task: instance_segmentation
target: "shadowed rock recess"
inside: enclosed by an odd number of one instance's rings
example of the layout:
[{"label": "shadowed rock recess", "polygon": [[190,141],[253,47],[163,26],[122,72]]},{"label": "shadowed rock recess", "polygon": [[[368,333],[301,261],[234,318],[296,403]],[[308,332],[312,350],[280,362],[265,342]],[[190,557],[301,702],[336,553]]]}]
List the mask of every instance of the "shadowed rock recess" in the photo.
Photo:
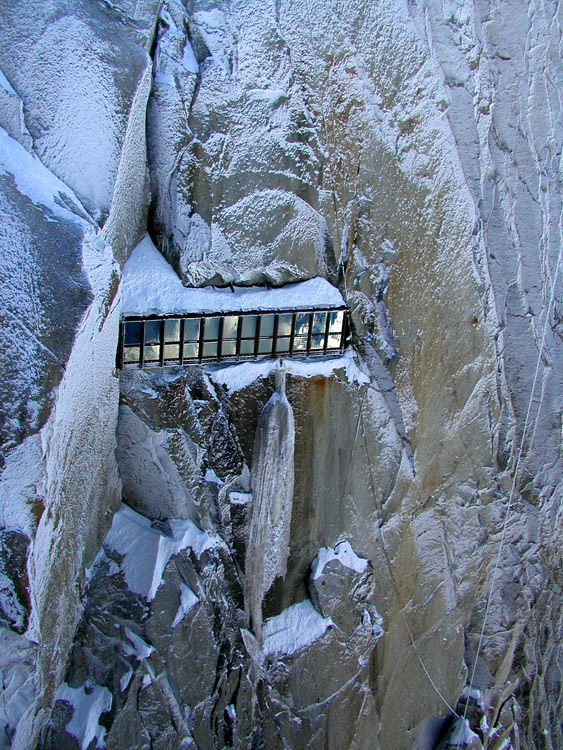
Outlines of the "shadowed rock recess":
[{"label": "shadowed rock recess", "polygon": [[[236,748],[275,750],[555,750],[563,747],[562,482],[563,388],[562,175],[563,6],[558,2],[466,0],[2,0],[0,12],[0,750],[154,750]],[[351,309],[352,345],[342,357],[116,370],[122,267],[146,232],[186,286],[282,285],[322,276],[338,288]]]}]

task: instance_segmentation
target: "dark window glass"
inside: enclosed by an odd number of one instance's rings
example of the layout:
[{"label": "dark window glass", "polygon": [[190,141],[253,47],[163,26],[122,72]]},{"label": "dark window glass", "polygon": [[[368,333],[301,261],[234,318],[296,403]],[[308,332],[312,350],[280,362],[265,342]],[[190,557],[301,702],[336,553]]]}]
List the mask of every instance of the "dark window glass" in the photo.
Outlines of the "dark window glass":
[{"label": "dark window glass", "polygon": [[[145,344],[158,344],[160,341],[160,336],[161,320],[153,320],[151,321],[146,321],[145,326]],[[145,359],[147,359],[146,354],[145,355]]]},{"label": "dark window glass", "polygon": [[158,362],[160,358],[160,346],[151,346],[153,345],[148,346],[146,345],[144,349],[144,362]]},{"label": "dark window glass", "polygon": [[327,314],[323,312],[321,313],[315,313],[313,317],[313,326],[312,330],[313,334],[324,334],[326,325],[326,320]]},{"label": "dark window glass", "polygon": [[227,316],[224,318],[223,331],[223,339],[236,339],[237,335],[239,316]]},{"label": "dark window glass", "polygon": [[344,311],[339,311],[337,312],[331,312],[330,315],[329,333],[339,333],[342,331],[342,327],[344,318]]},{"label": "dark window glass", "polygon": [[198,358],[199,352],[199,343],[188,343],[184,345],[184,351],[183,355],[184,359],[193,359]]},{"label": "dark window glass", "polygon": [[165,342],[170,343],[179,342],[180,338],[180,320],[172,319],[174,320],[165,320]]},{"label": "dark window glass", "polygon": [[259,353],[262,354],[267,353],[271,353],[272,349],[272,339],[268,338],[269,339],[265,339],[259,338]]},{"label": "dark window glass", "polygon": [[336,334],[330,334],[328,337],[328,344],[327,348],[330,349],[335,349],[340,348],[341,336],[340,334],[334,335]]},{"label": "dark window glass", "polygon": [[296,330],[295,328],[296,335],[306,335],[308,332],[309,324],[309,320],[310,316],[309,313],[298,313],[296,320]]},{"label": "dark window glass", "polygon": [[291,314],[282,314],[279,316],[278,329],[278,336],[290,336],[291,332],[291,328],[293,315]]},{"label": "dark window glass", "polygon": [[247,340],[241,340],[240,355],[249,355],[254,354],[254,339]]},{"label": "dark window glass", "polygon": [[281,337],[277,339],[276,347],[276,351],[281,353],[285,352],[289,352],[290,344],[290,337]]},{"label": "dark window glass", "polygon": [[274,328],[275,315],[261,315],[260,337],[268,337],[273,336]]},{"label": "dark window glass", "polygon": [[212,342],[208,342],[204,343],[203,348],[203,357],[217,357],[217,353],[218,345],[217,341]]},{"label": "dark window glass", "polygon": [[324,342],[325,338],[324,334],[320,335],[316,334],[318,335],[313,335],[311,339],[311,348],[314,349],[322,349],[324,346]]},{"label": "dark window glass", "polygon": [[204,340],[207,341],[217,340],[219,331],[219,324],[220,318],[216,317],[217,318],[210,318],[206,319],[205,323],[204,334]]},{"label": "dark window glass", "polygon": [[140,347],[124,347],[124,363],[139,363],[140,359]]},{"label": "dark window glass", "polygon": [[222,344],[221,353],[222,356],[234,356],[236,353],[236,340],[223,340]]},{"label": "dark window glass", "polygon": [[126,322],[125,327],[125,334],[124,341],[125,345],[136,345],[140,344],[141,340],[141,322]]},{"label": "dark window glass", "polygon": [[200,320],[195,318],[185,319],[184,328],[184,340],[193,342],[199,340]]},{"label": "dark window glass", "polygon": [[180,350],[179,344],[167,344],[164,348],[164,360],[175,360],[179,359],[179,348]]},{"label": "dark window glass", "polygon": [[254,338],[256,331],[256,316],[250,316],[246,315],[248,316],[243,316],[242,333],[242,338]]}]

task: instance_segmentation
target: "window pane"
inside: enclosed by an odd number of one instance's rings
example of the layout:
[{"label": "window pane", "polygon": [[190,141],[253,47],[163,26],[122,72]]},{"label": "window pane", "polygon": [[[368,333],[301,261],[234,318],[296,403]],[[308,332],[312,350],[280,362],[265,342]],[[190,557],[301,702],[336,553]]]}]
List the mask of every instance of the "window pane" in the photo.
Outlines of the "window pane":
[{"label": "window pane", "polygon": [[262,354],[267,353],[271,353],[272,349],[272,339],[262,339],[262,337],[259,341],[259,353]]},{"label": "window pane", "polygon": [[188,343],[184,345],[184,351],[183,356],[184,360],[187,359],[193,359],[198,358],[199,350],[199,344],[195,343]]},{"label": "window pane", "polygon": [[290,341],[289,337],[283,337],[277,339],[276,350],[278,352],[287,352],[289,351]]},{"label": "window pane", "polygon": [[124,341],[125,345],[131,345],[140,344],[141,338],[141,322],[126,322],[125,327],[125,336]]},{"label": "window pane", "polygon": [[184,325],[184,340],[193,342],[199,340],[200,319],[186,319]]},{"label": "window pane", "polygon": [[243,316],[242,333],[242,338],[250,338],[255,336],[256,328],[256,316],[250,316],[246,315],[248,316]]},{"label": "window pane", "polygon": [[228,316],[224,318],[223,337],[225,339],[236,339],[237,335],[238,324],[239,316]]},{"label": "window pane", "polygon": [[292,314],[282,314],[279,316],[278,331],[278,336],[290,336],[291,332]]},{"label": "window pane", "polygon": [[160,346],[145,346],[144,353],[144,362],[150,362],[159,361],[160,357]]},{"label": "window pane", "polygon": [[124,363],[138,363],[140,359],[140,347],[124,347]]},{"label": "window pane", "polygon": [[179,344],[169,344],[164,346],[164,360],[175,360],[179,359]]},{"label": "window pane", "polygon": [[275,315],[262,315],[261,318],[260,336],[267,337],[273,336],[274,327]]},{"label": "window pane", "polygon": [[165,320],[165,343],[174,342],[178,342],[180,339],[180,321],[175,319],[173,320]]},{"label": "window pane", "polygon": [[254,354],[254,339],[250,340],[242,340],[241,343],[240,354],[247,355]]},{"label": "window pane", "polygon": [[344,312],[342,311],[330,313],[330,324],[329,329],[330,333],[337,333],[341,332],[344,318]]},{"label": "window pane", "polygon": [[307,336],[296,336],[294,340],[294,351],[302,351],[306,350],[307,346]]},{"label": "window pane", "polygon": [[219,325],[220,318],[210,318],[206,319],[205,323],[204,336],[204,340],[209,341],[218,339]]},{"label": "window pane", "polygon": [[215,340],[215,342],[208,342],[204,343],[203,350],[203,357],[217,357],[217,352],[218,344]]},{"label": "window pane", "polygon": [[328,349],[335,349],[340,348],[341,335],[339,334],[332,334],[328,336]]},{"label": "window pane", "polygon": [[296,335],[304,335],[308,333],[309,321],[310,316],[309,313],[301,313],[297,315],[296,322]]},{"label": "window pane", "polygon": [[223,340],[221,352],[222,356],[234,356],[236,353],[236,340]]},{"label": "window pane", "polygon": [[[145,344],[158,344],[160,341],[160,334],[161,320],[153,320],[151,321],[146,321],[145,326]],[[147,359],[146,353],[144,358]]]},{"label": "window pane", "polygon": [[323,312],[321,313],[315,313],[313,317],[313,334],[324,334],[326,325],[326,320],[327,314]]},{"label": "window pane", "polygon": [[320,335],[316,334],[318,335],[313,335],[311,341],[311,348],[314,349],[322,349],[324,346],[324,342],[325,338],[324,334]]}]

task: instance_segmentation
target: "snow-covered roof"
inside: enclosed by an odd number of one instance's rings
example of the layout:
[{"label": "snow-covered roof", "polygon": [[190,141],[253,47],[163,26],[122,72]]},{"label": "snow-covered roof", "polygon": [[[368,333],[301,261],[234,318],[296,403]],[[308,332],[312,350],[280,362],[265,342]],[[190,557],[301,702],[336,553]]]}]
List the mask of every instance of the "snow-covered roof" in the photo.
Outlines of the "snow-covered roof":
[{"label": "snow-covered roof", "polygon": [[222,289],[213,287],[189,288],[184,286],[174,270],[153,244],[149,236],[145,235],[123,268],[122,295],[122,312],[123,316],[176,315],[191,313],[201,313],[205,314],[239,312],[282,310],[308,310],[322,308],[340,308],[346,305],[339,291],[325,279],[320,277],[278,288],[254,287],[238,287]]}]

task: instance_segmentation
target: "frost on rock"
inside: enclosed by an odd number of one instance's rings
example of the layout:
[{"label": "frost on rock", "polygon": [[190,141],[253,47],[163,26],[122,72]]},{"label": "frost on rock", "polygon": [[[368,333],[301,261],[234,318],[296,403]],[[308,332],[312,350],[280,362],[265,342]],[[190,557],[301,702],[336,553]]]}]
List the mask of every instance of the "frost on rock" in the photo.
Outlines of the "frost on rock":
[{"label": "frost on rock", "polygon": [[251,472],[253,500],[250,510],[249,533],[245,562],[245,609],[255,635],[260,641],[262,625],[262,605],[264,596],[276,578],[285,574],[287,561],[294,485],[294,453],[295,433],[293,412],[285,394],[285,372],[279,369],[276,373],[276,390],[261,412],[255,436]]}]

